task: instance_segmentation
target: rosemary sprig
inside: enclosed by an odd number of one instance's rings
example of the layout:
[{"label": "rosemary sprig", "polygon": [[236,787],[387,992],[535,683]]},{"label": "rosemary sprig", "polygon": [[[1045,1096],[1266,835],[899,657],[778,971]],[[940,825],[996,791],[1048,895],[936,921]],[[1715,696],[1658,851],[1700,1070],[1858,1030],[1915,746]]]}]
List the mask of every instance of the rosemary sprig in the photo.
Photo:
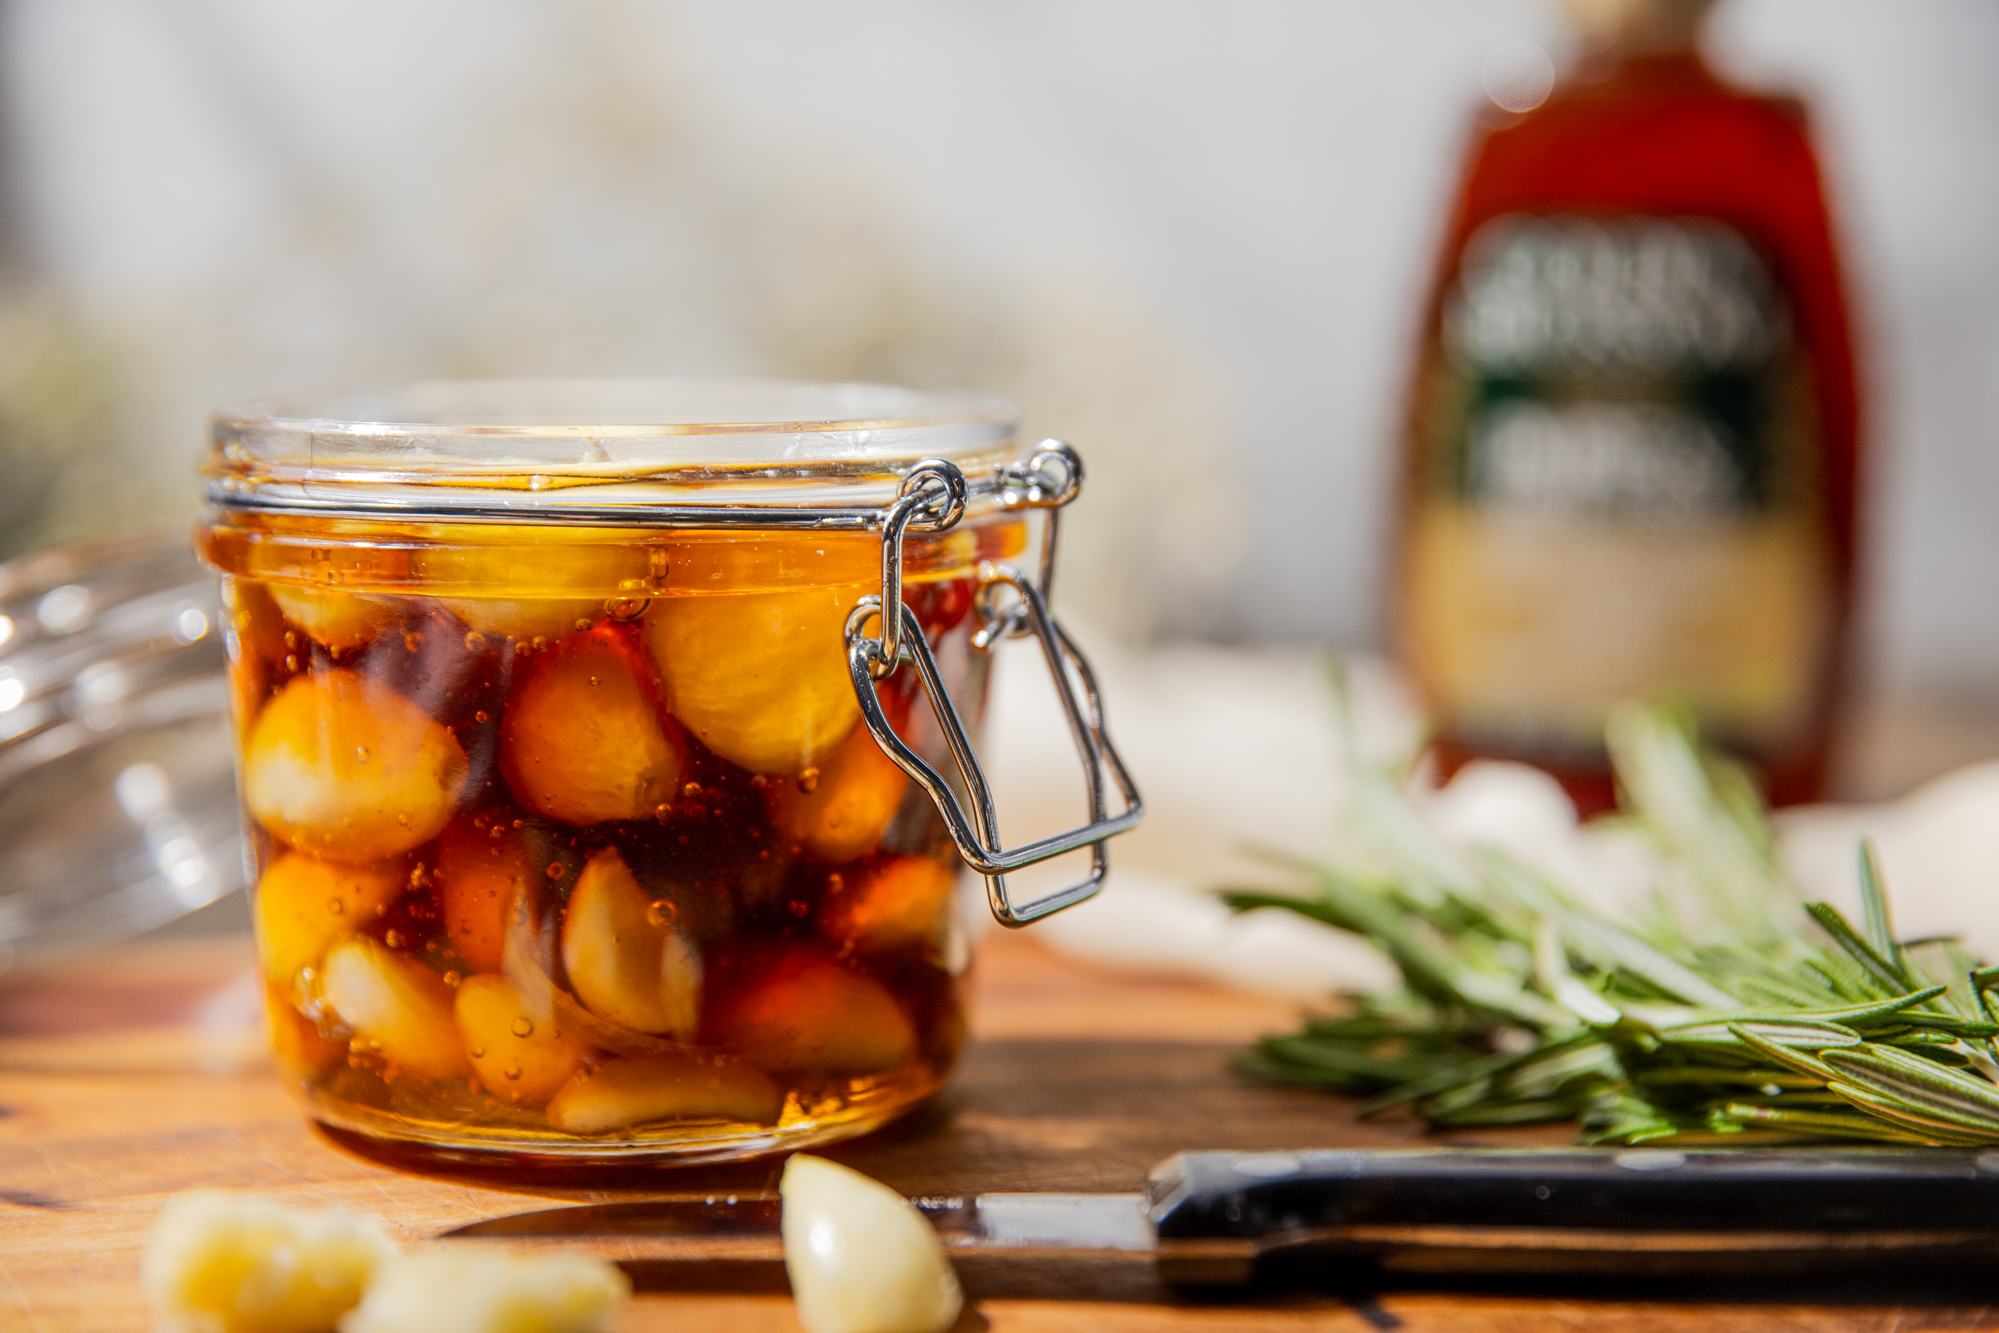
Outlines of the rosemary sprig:
[{"label": "rosemary sprig", "polygon": [[1652,841],[1664,870],[1652,905],[1639,921],[1616,921],[1515,860],[1490,849],[1467,855],[1436,835],[1394,771],[1351,760],[1356,822],[1340,865],[1269,858],[1302,880],[1291,889],[1237,888],[1221,894],[1233,909],[1285,908],[1367,939],[1398,969],[1401,984],[1383,993],[1351,996],[1347,1013],[1309,1017],[1297,1032],[1263,1039],[1237,1062],[1247,1076],[1359,1095],[1363,1117],[1404,1107],[1436,1127],[1573,1121],[1585,1143],[1733,1144],[1841,1141],[1945,1145],[1999,1144],[1999,1021],[1991,997],[1999,976],[1949,940],[1897,941],[1887,889],[1871,845],[1860,847],[1863,919],[1858,928],[1827,903],[1802,903],[1778,868],[1773,831],[1742,772],[1698,747],[1690,720],[1674,711],[1628,705],[1613,712],[1607,735],[1624,805],[1617,818]]}]

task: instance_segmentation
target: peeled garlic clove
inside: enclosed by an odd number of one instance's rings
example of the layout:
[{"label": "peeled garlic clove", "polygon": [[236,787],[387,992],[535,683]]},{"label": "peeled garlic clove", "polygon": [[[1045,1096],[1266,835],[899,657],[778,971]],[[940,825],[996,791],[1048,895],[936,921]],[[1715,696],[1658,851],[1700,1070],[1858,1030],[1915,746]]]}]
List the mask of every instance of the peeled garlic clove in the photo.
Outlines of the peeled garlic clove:
[{"label": "peeled garlic clove", "polygon": [[858,727],[819,768],[815,779],[809,783],[797,778],[780,778],[765,785],[766,802],[773,825],[782,835],[803,846],[818,860],[837,865],[856,859],[874,847],[900,807],[908,781],[906,774],[885,755],[867,727]]},{"label": "peeled garlic clove", "polygon": [[598,1134],[665,1119],[714,1118],[767,1124],[775,1122],[783,1106],[783,1094],[766,1074],[745,1064],[705,1062],[669,1056],[619,1058],[577,1075],[552,1099],[546,1112],[551,1126],[571,1134]]},{"label": "peeled garlic clove", "polygon": [[562,1030],[552,1011],[537,1011],[505,976],[483,973],[465,979],[456,990],[453,1009],[467,1055],[481,1085],[494,1095],[516,1102],[542,1102],[549,1098],[578,1070],[593,1048],[582,1036]]},{"label": "peeled garlic clove", "polygon": [[469,770],[467,755],[452,733],[396,691],[351,671],[337,670],[294,678],[260,713],[250,731],[243,756],[242,791],[248,811],[269,833],[295,848],[341,861],[366,862],[404,853],[436,837],[450,820]]},{"label": "peeled garlic clove", "polygon": [[468,628],[498,643],[510,638],[523,645],[540,638],[550,643],[569,636],[605,617],[607,599],[646,598],[653,558],[650,551],[626,543],[604,544],[566,540],[563,532],[540,529],[527,541],[514,540],[504,545],[444,545],[424,547],[411,552],[411,577],[433,594]]},{"label": "peeled garlic clove", "polygon": [[234,575],[220,578],[220,599],[223,610],[222,625],[228,659],[227,674],[231,693],[232,717],[238,741],[247,735],[272,686],[279,665],[287,655],[284,622],[266,587]]},{"label": "peeled garlic clove", "polygon": [[922,946],[940,939],[947,922],[956,879],[954,866],[929,857],[900,856],[883,859],[868,875],[850,877],[821,901],[817,919],[821,932],[830,939],[873,953]]},{"label": "peeled garlic clove", "polygon": [[641,1032],[690,1038],[699,1024],[702,970],[701,956],[683,933],[654,912],[652,901],[614,847],[593,854],[579,876],[564,913],[561,940],[562,959],[571,988],[587,1008],[611,1022]]},{"label": "peeled garlic clove", "polygon": [[345,1047],[324,1037],[313,1022],[295,1006],[290,990],[266,984],[266,1011],[272,1060],[279,1072],[304,1085],[320,1075],[345,1053]]},{"label": "peeled garlic clove", "polygon": [[501,766],[509,786],[522,803],[535,812],[574,825],[651,817],[677,794],[685,766],[684,739],[663,719],[648,668],[624,628],[604,624],[535,656],[525,680],[515,689],[502,721]]},{"label": "peeled garlic clove", "polygon": [[739,1052],[746,1061],[770,1072],[813,1070],[849,1074],[875,1073],[894,1068],[913,1058],[917,1044],[913,1027],[887,990],[871,979],[851,971],[812,946],[795,944],[756,951],[734,962],[713,1006],[704,1032],[706,1042]]},{"label": "peeled garlic clove", "polygon": [[396,1248],[373,1220],[343,1211],[291,1212],[259,1200],[213,1192],[193,1192],[170,1197],[162,1211],[142,1261],[141,1279],[156,1331],[168,1333],[330,1333],[342,1315],[357,1304],[373,1278],[396,1257]]},{"label": "peeled garlic clove", "polygon": [[453,1246],[400,1257],[383,1267],[358,1307],[339,1322],[340,1333],[602,1333],[611,1328],[630,1294],[629,1280],[610,1262],[576,1255],[526,1255],[502,1250]]},{"label": "peeled garlic clove", "polygon": [[365,936],[335,945],[326,956],[321,975],[321,996],[343,1021],[395,1065],[422,1076],[438,1079],[464,1075],[469,1069],[454,1015],[452,993],[442,980],[419,963],[396,954]]},{"label": "peeled garlic clove", "polygon": [[928,1221],[900,1195],[859,1172],[821,1158],[795,1153],[787,1162],[780,1182],[782,1247],[800,1322],[809,1333],[941,1333],[956,1321],[964,1302],[956,1275]]},{"label": "peeled garlic clove", "polygon": [[329,649],[339,652],[365,645],[398,618],[395,605],[375,597],[331,589],[270,584],[270,595],[288,621]]},{"label": "peeled garlic clove", "polygon": [[478,821],[459,821],[447,829],[440,841],[436,871],[437,895],[444,919],[446,940],[454,953],[479,972],[496,972],[501,969],[505,934],[516,904],[525,895],[536,874],[546,875],[545,865],[538,868],[531,860],[525,830],[481,828]]},{"label": "peeled garlic clove", "polygon": [[551,642],[585,629],[603,614],[603,599],[550,599],[444,598],[439,601],[469,629],[497,642],[510,638],[520,642],[531,642],[538,637]]},{"label": "peeled garlic clove", "polygon": [[253,921],[259,956],[267,978],[281,985],[289,984],[302,969],[316,966],[330,944],[373,920],[379,911],[397,896],[405,883],[400,873],[323,861],[298,853],[287,853],[279,857],[259,879],[253,891]]},{"label": "peeled garlic clove", "polygon": [[666,683],[674,715],[714,753],[754,773],[789,776],[825,762],[859,722],[859,709],[848,668],[843,629],[848,612],[869,588],[858,586],[672,597],[656,600],[644,619],[645,642]]}]

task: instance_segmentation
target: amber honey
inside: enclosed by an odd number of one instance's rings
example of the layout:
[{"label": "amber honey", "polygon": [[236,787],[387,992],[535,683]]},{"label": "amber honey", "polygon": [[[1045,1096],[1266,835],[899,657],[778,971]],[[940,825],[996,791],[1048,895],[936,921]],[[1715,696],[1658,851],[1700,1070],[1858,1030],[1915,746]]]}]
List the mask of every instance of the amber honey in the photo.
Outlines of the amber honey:
[{"label": "amber honey", "polygon": [[[244,819],[256,875],[252,905],[278,1067],[318,1119],[360,1133],[460,1150],[577,1156],[723,1158],[860,1133],[905,1110],[941,1085],[963,1041],[968,938],[958,902],[962,865],[931,800],[887,760],[861,720],[842,628],[860,597],[880,590],[880,539],[873,534],[336,519],[322,515],[220,511],[199,534],[203,555],[222,574]],[[904,594],[966,719],[981,711],[987,657],[970,646],[976,568],[1025,549],[1023,521],[995,514],[906,544]],[[896,731],[925,756],[946,764],[912,670],[874,686]]]}]

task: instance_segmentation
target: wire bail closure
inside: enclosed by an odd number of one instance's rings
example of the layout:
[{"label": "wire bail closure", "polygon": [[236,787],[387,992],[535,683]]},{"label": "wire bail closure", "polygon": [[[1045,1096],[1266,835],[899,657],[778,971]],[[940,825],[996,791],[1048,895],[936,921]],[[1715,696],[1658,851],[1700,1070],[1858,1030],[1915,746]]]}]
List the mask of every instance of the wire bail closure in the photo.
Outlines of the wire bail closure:
[{"label": "wire bail closure", "polygon": [[[951,462],[927,458],[910,469],[882,521],[882,593],[861,598],[844,624],[850,671],[864,721],[882,751],[930,795],[965,861],[986,878],[989,906],[999,924],[1014,929],[1090,898],[1100,889],[1109,868],[1105,840],[1137,826],[1143,818],[1143,803],[1106,730],[1099,690],[1088,662],[1047,610],[1057,544],[1057,512],[1080,492],[1083,475],[1081,460],[1066,442],[1047,439],[1026,461],[1009,465],[998,475],[1001,508],[1045,510],[1039,584],[1011,566],[982,564],[975,604],[984,623],[971,639],[976,650],[987,651],[1002,638],[1033,636],[1039,642],[1085,771],[1090,823],[1010,850],[1003,849],[989,785],[918,621],[901,599],[904,534],[946,530],[962,517],[969,488],[961,471]],[[895,732],[881,706],[874,683],[891,675],[906,661],[915,666],[972,807],[969,818],[946,779]],[[1004,877],[1015,870],[1086,847],[1091,851],[1091,869],[1085,880],[1022,905],[1012,902]],[[1110,815],[1106,795],[1107,777],[1118,789],[1124,810]],[[868,620],[882,624],[876,637],[864,634]],[[1008,604],[998,599],[1005,589],[1016,595]]]}]

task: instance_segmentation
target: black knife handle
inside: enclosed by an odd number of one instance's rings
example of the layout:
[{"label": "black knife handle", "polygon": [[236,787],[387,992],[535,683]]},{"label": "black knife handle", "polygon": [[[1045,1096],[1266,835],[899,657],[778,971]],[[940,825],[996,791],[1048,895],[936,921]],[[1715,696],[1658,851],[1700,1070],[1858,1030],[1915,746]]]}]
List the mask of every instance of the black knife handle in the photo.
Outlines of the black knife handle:
[{"label": "black knife handle", "polygon": [[1535,1272],[1544,1271],[1756,1272],[1806,1257],[1823,1264],[1831,1251],[1855,1259],[1888,1255],[1999,1253],[1999,1153],[1928,1150],[1421,1149],[1179,1154],[1159,1166],[1147,1182],[1147,1208],[1160,1240],[1162,1265],[1177,1282],[1242,1281],[1255,1263],[1280,1252],[1405,1269]]}]

